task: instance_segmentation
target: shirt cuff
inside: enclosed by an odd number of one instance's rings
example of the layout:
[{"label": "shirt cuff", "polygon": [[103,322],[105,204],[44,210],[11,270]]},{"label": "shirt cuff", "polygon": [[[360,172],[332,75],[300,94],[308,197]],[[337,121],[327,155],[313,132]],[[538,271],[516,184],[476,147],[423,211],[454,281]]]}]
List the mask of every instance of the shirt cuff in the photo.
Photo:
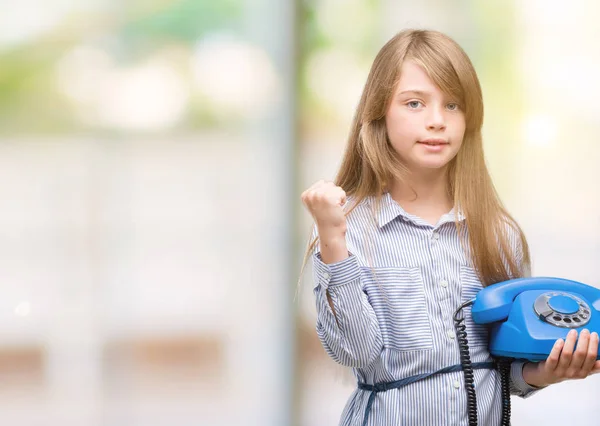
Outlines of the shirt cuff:
[{"label": "shirt cuff", "polygon": [[326,264],[322,261],[320,252],[313,255],[315,278],[316,283],[324,288],[348,284],[355,281],[360,278],[360,268],[356,256],[349,252],[349,257],[341,261],[330,264]]},{"label": "shirt cuff", "polygon": [[516,390],[517,390],[521,393],[518,395],[524,398],[528,397],[532,395],[543,388],[539,388],[531,385],[527,383],[524,379],[523,374],[523,368],[526,362],[527,361],[515,361],[511,363],[511,374],[510,374],[512,383]]}]

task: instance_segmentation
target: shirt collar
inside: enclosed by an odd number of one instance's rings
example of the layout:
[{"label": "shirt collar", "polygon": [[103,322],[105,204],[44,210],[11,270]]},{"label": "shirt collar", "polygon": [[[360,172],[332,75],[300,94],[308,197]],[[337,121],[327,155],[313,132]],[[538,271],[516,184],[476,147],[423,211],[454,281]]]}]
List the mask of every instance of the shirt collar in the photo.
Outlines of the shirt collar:
[{"label": "shirt collar", "polygon": [[[375,207],[377,209],[377,222],[380,229],[396,218],[400,216],[404,219],[417,223],[418,222],[423,222],[423,220],[416,216],[406,212],[391,196],[389,192],[385,192],[381,197],[379,204],[375,203]],[[444,214],[440,220],[440,224],[447,222],[454,222],[456,218],[455,209],[453,208],[449,213]],[[460,222],[464,221],[466,216],[459,210],[457,217]]]}]

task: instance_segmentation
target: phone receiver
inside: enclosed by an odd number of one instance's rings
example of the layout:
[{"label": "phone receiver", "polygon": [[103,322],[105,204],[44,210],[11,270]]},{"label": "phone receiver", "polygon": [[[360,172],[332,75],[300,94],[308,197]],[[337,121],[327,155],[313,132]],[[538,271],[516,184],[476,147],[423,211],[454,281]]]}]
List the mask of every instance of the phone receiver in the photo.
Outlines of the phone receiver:
[{"label": "phone receiver", "polygon": [[497,356],[524,359],[535,361],[546,360],[556,340],[560,338],[565,339],[569,331],[574,328],[579,332],[584,329],[600,334],[600,289],[578,282],[559,278],[543,277],[514,279],[494,284],[483,289],[477,295],[471,309],[473,322],[480,324],[490,324],[490,354]]}]

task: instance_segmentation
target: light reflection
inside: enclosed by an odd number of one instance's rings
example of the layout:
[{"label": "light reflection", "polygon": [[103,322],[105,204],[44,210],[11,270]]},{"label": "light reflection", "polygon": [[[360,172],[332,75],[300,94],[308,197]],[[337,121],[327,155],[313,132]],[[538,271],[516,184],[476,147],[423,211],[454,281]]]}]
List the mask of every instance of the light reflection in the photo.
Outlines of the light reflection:
[{"label": "light reflection", "polygon": [[308,88],[316,99],[333,109],[335,113],[340,115],[343,121],[348,121],[352,115],[361,93],[368,70],[361,62],[359,57],[352,53],[337,49],[319,51],[309,58],[307,66],[308,82]]},{"label": "light reflection", "polygon": [[528,144],[539,147],[547,147],[553,145],[556,140],[558,132],[556,122],[553,118],[546,115],[532,115],[526,119],[524,127],[524,137]]},{"label": "light reflection", "polygon": [[76,103],[76,111],[84,121],[91,125],[130,130],[162,130],[176,125],[184,115],[190,99],[190,90],[181,73],[168,59],[162,59],[160,52],[144,63],[126,68],[118,68],[108,54],[100,50],[86,47],[80,47],[69,53],[59,64],[57,70],[58,85],[65,95]]},{"label": "light reflection", "polygon": [[202,40],[197,44],[192,59],[192,66],[194,83],[200,93],[206,97],[216,113],[225,116],[232,113],[237,114],[242,114],[247,117],[256,117],[266,112],[269,108],[280,100],[280,82],[272,61],[264,50],[242,41],[223,36],[216,36]]}]

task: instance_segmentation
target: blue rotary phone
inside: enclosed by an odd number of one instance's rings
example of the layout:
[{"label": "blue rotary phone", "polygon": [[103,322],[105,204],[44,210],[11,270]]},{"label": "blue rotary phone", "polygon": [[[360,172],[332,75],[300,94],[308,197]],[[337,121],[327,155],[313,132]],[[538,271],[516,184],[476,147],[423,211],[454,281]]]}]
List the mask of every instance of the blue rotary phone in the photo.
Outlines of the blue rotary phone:
[{"label": "blue rotary phone", "polygon": [[462,304],[454,314],[454,318],[461,361],[461,368],[464,372],[469,426],[477,426],[477,407],[473,369],[478,368],[491,368],[485,363],[471,363],[466,330],[462,309],[470,305],[472,318],[475,323],[489,325],[489,351],[495,359],[494,366],[499,370],[502,396],[502,426],[510,426],[510,393],[509,386],[511,362],[515,359],[522,359],[536,362],[546,360],[556,340],[565,338],[569,331],[574,328],[579,332],[585,328],[592,332],[600,332],[600,289],[566,279],[543,277],[513,279],[491,285],[479,291],[475,298]]},{"label": "blue rotary phone", "polygon": [[591,332],[595,331],[600,333],[600,290],[578,282],[559,278],[534,277],[514,279],[489,286],[480,291],[477,295],[471,310],[473,321],[480,324],[490,324],[490,353],[494,356],[541,361],[547,358],[556,340],[560,338],[565,338],[570,329],[575,329],[579,332],[585,328]]}]

